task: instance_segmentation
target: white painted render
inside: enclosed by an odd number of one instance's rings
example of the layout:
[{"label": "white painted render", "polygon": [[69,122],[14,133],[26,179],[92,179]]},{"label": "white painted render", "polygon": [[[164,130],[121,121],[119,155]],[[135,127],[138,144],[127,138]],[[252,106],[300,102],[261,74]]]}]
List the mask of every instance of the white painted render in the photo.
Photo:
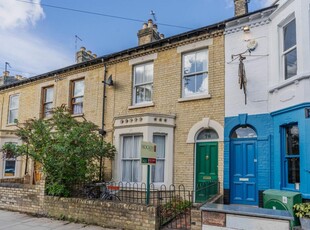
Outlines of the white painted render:
[{"label": "white painted render", "polygon": [[[269,57],[268,44],[268,27],[269,19],[263,14],[257,14],[242,20],[237,20],[228,24],[225,33],[225,59],[226,63],[225,68],[225,117],[237,116],[239,114],[246,113],[250,115],[255,114],[262,114],[268,112],[268,61]],[[239,57],[233,61],[231,55],[235,55],[243,52],[247,50],[247,45],[250,39],[255,39],[258,44],[256,49],[251,53],[252,57],[248,52],[244,62],[247,81],[247,104],[245,104],[245,96],[239,85],[238,79]],[[250,32],[243,32],[243,26],[250,26]],[[263,55],[261,56],[253,56],[255,55]]]},{"label": "white painted render", "polygon": [[[269,112],[280,110],[286,108],[306,102],[309,102],[310,80],[309,81],[310,75],[310,0],[280,0],[278,9],[270,16],[271,20],[269,25],[270,43],[269,41],[270,59],[269,66],[273,68],[268,69],[270,74],[269,83]],[[297,75],[286,80],[284,78],[283,63],[281,54],[282,48],[282,26],[294,18],[296,19],[297,49]]]}]

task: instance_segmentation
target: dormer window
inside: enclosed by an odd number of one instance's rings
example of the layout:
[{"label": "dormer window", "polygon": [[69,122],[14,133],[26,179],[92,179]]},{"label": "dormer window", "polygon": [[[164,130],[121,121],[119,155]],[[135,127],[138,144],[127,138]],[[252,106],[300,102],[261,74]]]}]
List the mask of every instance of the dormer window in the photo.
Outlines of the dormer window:
[{"label": "dormer window", "polygon": [[283,58],[284,76],[285,80],[290,78],[296,75],[297,73],[297,55],[296,34],[296,21],[297,20],[293,19],[283,27],[283,52],[282,54]]}]

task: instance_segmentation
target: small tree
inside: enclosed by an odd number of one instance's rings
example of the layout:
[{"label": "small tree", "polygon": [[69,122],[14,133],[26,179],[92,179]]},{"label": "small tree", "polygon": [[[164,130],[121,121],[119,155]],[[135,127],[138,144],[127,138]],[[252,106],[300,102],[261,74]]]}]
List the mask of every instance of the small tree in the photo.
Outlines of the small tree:
[{"label": "small tree", "polygon": [[10,151],[14,151],[16,155],[28,155],[36,162],[41,164],[46,177],[46,183],[47,193],[51,195],[69,196],[72,190],[74,184],[87,182],[99,177],[98,173],[99,169],[98,158],[105,157],[113,159],[116,151],[114,146],[105,142],[98,132],[98,127],[93,123],[85,120],[81,122],[73,118],[66,107],[58,107],[53,112],[53,116],[49,119],[30,119],[25,124],[19,125],[16,135],[23,139],[23,144],[18,146],[4,145],[2,150],[5,152]]}]

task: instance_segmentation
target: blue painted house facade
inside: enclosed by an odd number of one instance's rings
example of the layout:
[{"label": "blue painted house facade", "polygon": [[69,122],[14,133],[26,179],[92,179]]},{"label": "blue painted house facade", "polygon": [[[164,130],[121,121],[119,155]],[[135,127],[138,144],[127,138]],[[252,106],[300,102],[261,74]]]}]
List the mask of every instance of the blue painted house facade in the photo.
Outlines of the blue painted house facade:
[{"label": "blue painted house facade", "polygon": [[270,31],[270,66],[274,67],[270,69],[269,106],[274,125],[274,180],[272,186],[274,188],[283,190],[296,191],[302,194],[303,199],[310,199],[310,121],[309,117],[310,99],[309,93],[310,89],[310,9],[310,0],[280,0],[277,9],[271,16]]}]

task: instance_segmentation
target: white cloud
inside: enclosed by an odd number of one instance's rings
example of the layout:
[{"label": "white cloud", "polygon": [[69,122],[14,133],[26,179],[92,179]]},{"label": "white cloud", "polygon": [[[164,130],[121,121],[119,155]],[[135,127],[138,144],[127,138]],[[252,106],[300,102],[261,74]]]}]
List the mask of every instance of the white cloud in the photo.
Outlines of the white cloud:
[{"label": "white cloud", "polygon": [[28,25],[29,24],[35,25],[35,23],[43,17],[44,17],[44,13],[42,8],[40,4],[40,0],[30,0],[31,3],[28,3],[11,0],[0,0],[0,22],[1,20],[0,28],[3,29],[13,29],[19,27],[24,27]]},{"label": "white cloud", "polygon": [[72,60],[65,54],[59,51],[59,46],[50,42],[46,42],[46,41],[32,35],[26,33],[14,32],[8,32],[2,33],[0,30],[0,48],[1,52],[0,56],[0,60],[3,59],[3,62],[8,61],[12,67],[12,70],[18,70],[24,72],[25,76],[33,75],[32,73],[36,74],[40,74],[49,71],[68,65]]},{"label": "white cloud", "polygon": [[73,57],[71,58],[65,53],[63,48],[59,44],[55,44],[52,40],[48,40],[42,36],[32,33],[31,33],[26,29],[30,26],[35,26],[38,21],[44,19],[44,11],[40,4],[40,0],[31,0],[33,4],[12,0],[0,0],[0,61],[0,66],[4,66],[4,62],[9,62],[12,67],[11,72],[13,74],[15,69],[23,72],[23,76],[29,76],[34,75],[29,73],[39,74],[65,66],[73,62]]}]

